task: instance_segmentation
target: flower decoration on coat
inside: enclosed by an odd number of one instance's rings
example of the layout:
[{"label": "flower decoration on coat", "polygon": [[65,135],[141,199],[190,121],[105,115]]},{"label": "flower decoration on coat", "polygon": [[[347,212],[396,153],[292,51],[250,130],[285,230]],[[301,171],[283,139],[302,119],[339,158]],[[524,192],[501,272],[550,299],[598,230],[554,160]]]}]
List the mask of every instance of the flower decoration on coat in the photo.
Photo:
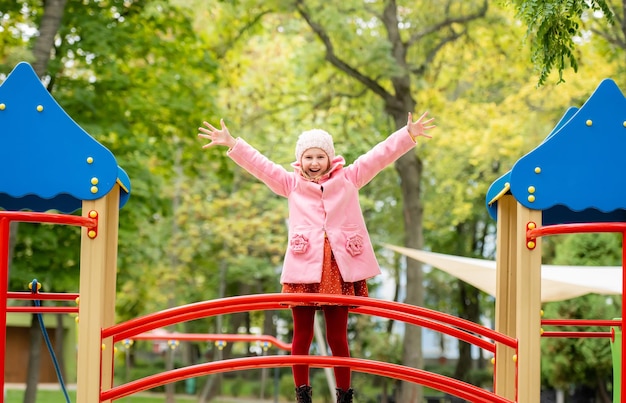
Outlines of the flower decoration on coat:
[{"label": "flower decoration on coat", "polygon": [[294,235],[290,242],[290,245],[293,252],[297,254],[302,254],[306,252],[308,248],[309,243],[308,238],[301,234],[298,234]]},{"label": "flower decoration on coat", "polygon": [[347,238],[346,247],[347,251],[353,256],[356,256],[362,253],[364,244],[362,236],[355,234],[356,235],[352,235]]}]

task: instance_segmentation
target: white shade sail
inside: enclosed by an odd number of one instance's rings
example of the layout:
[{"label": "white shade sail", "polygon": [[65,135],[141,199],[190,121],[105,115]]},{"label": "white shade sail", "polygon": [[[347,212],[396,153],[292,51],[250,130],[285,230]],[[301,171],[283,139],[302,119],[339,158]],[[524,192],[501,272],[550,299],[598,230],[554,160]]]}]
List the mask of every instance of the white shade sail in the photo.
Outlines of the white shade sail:
[{"label": "white shade sail", "polygon": [[[570,266],[542,265],[541,274],[542,278],[541,295],[542,302],[546,302],[564,300],[591,293],[610,295],[622,295],[622,268],[618,266]],[[383,244],[384,247],[401,254],[443,271],[470,284],[479,289],[495,297],[496,293],[496,261],[470,258],[425,251],[387,244]]]}]

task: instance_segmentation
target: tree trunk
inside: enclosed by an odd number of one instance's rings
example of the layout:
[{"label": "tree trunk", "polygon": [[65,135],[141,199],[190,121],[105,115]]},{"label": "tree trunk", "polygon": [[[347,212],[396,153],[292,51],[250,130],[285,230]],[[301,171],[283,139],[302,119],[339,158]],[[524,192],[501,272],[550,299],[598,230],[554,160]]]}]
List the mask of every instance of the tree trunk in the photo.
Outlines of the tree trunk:
[{"label": "tree trunk", "polygon": [[[33,54],[35,61],[33,64],[33,68],[40,79],[44,76],[47,70],[56,35],[60,26],[66,2],[66,0],[44,0],[44,10],[39,28],[39,34],[35,42],[33,49]],[[37,317],[33,313],[32,318],[30,332],[30,348],[26,387],[24,398],[24,403],[34,403],[36,399],[37,386],[39,381],[40,361],[42,345],[42,338],[38,323]],[[16,222],[11,222],[11,232],[9,250],[9,265],[11,260],[17,239],[18,225]]]},{"label": "tree trunk", "polygon": [[[422,163],[415,153],[410,152],[399,159],[396,163],[396,169],[401,179],[401,186],[404,206],[405,246],[409,248],[422,249],[424,242],[423,238],[422,221],[423,208],[421,198],[421,187]],[[406,325],[404,337],[402,361],[404,365],[419,369],[423,368],[422,339],[421,327]],[[416,306],[424,306],[422,264],[416,260],[407,258],[406,287],[406,294],[405,303]],[[401,395],[398,401],[410,403],[418,403],[422,401],[422,389],[419,385],[404,381],[401,386]]]},{"label": "tree trunk", "polygon": [[39,326],[38,319],[36,314],[32,314],[31,320],[31,324],[29,332],[30,340],[30,347],[27,372],[26,388],[24,395],[23,403],[36,403],[37,389],[39,381],[40,368],[42,349],[42,331]]},{"label": "tree trunk", "polygon": [[[265,335],[276,336],[276,327],[274,323],[273,319],[276,313],[275,311],[265,310],[263,313],[263,327],[262,334]],[[261,374],[261,386],[259,396],[260,399],[266,399],[266,388],[267,382],[269,378],[269,368],[263,368]],[[266,355],[266,349],[264,346],[263,351],[263,355]]]},{"label": "tree trunk", "polygon": [[[480,323],[480,315],[481,311],[480,302],[480,291],[475,287],[460,280],[456,280],[459,286],[460,308],[461,310],[459,314],[460,317],[474,323]],[[473,368],[473,360],[471,354],[471,346],[467,343],[459,341],[459,359],[455,371],[454,378],[468,382],[470,373]]]},{"label": "tree trunk", "polygon": [[66,372],[64,354],[65,350],[64,348],[65,332],[63,320],[63,315],[57,313],[56,318],[55,341],[54,349],[61,376],[64,381],[66,380]]},{"label": "tree trunk", "polygon": [[32,67],[40,78],[44,78],[51,56],[51,52],[54,46],[54,41],[60,27],[65,8],[66,0],[44,0],[44,9],[39,29],[39,35],[34,45],[33,52],[35,60]]},{"label": "tree trunk", "polygon": [[[403,40],[400,30],[397,0],[386,0],[383,12],[379,17],[386,30],[388,41],[391,47],[390,52],[400,72],[389,77],[394,91],[390,91],[375,78],[366,75],[356,66],[343,59],[335,50],[329,33],[324,26],[314,20],[305,0],[296,0],[295,5],[297,11],[325,46],[326,52],[326,61],[365,87],[384,102],[386,114],[393,117],[396,129],[402,127],[407,123],[407,113],[415,111],[416,103],[411,94],[411,69],[407,61],[408,47],[429,40],[421,35],[412,36],[408,41]],[[421,194],[422,163],[415,152],[408,152],[395,163],[401,182],[404,219],[405,247],[419,249],[423,248],[423,208]],[[423,306],[424,297],[422,264],[416,260],[407,258],[406,289],[406,303],[418,306]],[[421,369],[423,365],[421,328],[407,325],[404,336],[403,357],[403,365]],[[485,0],[481,8],[464,16],[460,19],[452,18],[444,13],[442,21],[432,26],[435,32],[442,32],[457,23],[465,24],[485,16],[489,3]],[[406,403],[422,403],[422,387],[405,381],[401,385],[401,397],[397,400]],[[419,69],[415,69],[415,74],[419,75],[426,68],[429,61],[445,43],[458,39],[460,35],[444,35],[444,39],[434,39],[441,45],[435,48]]]},{"label": "tree trunk", "polygon": [[[172,201],[172,209],[174,218],[172,221],[172,227],[171,231],[173,239],[176,239],[180,231],[180,227],[176,218],[179,212],[181,202],[180,198],[182,183],[184,179],[181,162],[182,158],[182,149],[177,146],[174,157],[174,180],[173,187],[175,191]],[[165,386],[165,399],[166,403],[176,403],[176,398],[175,394],[176,388],[176,383],[172,382],[168,382]],[[170,346],[166,354],[166,371],[172,371],[175,366],[175,346]],[[167,254],[172,269],[177,270],[180,265],[180,261],[177,255],[171,251],[173,250],[169,248]],[[170,297],[168,301],[168,307],[171,308],[175,306],[175,302],[174,297]],[[172,280],[171,285],[174,290],[177,286],[175,280]],[[177,137],[173,140],[175,145],[179,145],[179,140]],[[176,331],[172,325],[171,331]]]}]

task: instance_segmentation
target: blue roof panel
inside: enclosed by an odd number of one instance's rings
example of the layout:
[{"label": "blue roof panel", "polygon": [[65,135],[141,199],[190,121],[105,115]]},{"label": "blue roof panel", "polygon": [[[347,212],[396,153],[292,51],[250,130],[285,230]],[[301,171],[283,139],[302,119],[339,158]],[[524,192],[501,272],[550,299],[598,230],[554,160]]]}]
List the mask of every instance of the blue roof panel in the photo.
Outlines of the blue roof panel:
[{"label": "blue roof panel", "polygon": [[[71,212],[80,208],[82,201],[99,199],[108,193],[117,181],[120,172],[115,158],[112,153],[81,128],[59,105],[43,85],[30,65],[20,62],[0,86],[0,173],[0,207],[5,209],[43,211],[54,209],[64,212]],[[124,173],[127,183],[129,177]]]},{"label": "blue roof panel", "polygon": [[[543,211],[543,224],[552,223],[621,220],[625,219],[626,199],[626,133],[626,99],[613,80],[605,78],[581,108],[569,108],[557,125],[541,144],[517,161],[509,173],[510,192],[519,203],[530,209]],[[502,176],[492,184],[486,197],[487,207],[491,216],[495,219],[496,203],[489,204],[495,194],[502,188]]]}]

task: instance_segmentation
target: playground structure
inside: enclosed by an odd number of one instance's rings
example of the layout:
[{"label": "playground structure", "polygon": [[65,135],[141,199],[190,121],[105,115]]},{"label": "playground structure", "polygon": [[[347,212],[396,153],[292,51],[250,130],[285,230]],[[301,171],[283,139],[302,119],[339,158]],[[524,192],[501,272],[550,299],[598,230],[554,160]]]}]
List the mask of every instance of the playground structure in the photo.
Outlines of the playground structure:
[{"label": "playground structure", "polygon": [[[473,402],[508,402],[535,403],[540,400],[541,277],[541,236],[559,233],[611,231],[626,234],[626,188],[618,174],[625,171],[626,160],[617,158],[626,144],[619,134],[626,129],[626,101],[613,81],[605,80],[583,107],[570,109],[542,144],[518,162],[511,171],[493,183],[487,195],[487,208],[498,224],[496,330],[449,315],[424,308],[370,298],[327,295],[281,294],[248,295],[194,303],[151,314],[122,323],[115,323],[116,268],[119,209],[125,205],[130,195],[130,180],[111,153],[72,121],[41,84],[31,67],[21,62],[0,86],[0,163],[7,174],[0,181],[0,232],[0,288],[4,302],[0,321],[6,321],[8,298],[72,299],[80,295],[79,308],[68,307],[67,312],[79,312],[77,401],[84,403],[108,402],[167,383],[214,373],[255,368],[283,367],[306,362],[315,367],[349,366],[354,370],[421,384]],[[350,312],[392,319],[438,331],[479,347],[494,355],[494,392],[444,376],[405,366],[363,359],[314,356],[261,356],[204,363],[161,373],[121,385],[113,386],[113,344],[141,336],[150,330],[204,317],[256,310],[285,309],[288,302],[313,300],[354,306]],[[8,244],[11,222],[44,222],[81,227],[80,291],[87,291],[65,296],[38,293],[10,293],[7,288]],[[589,156],[610,164],[607,177],[597,178],[596,165],[580,163],[590,160]],[[27,307],[29,312],[61,312],[59,307]],[[6,339],[3,331],[0,337],[0,358],[5,359]],[[53,142],[62,146],[64,157],[49,151]],[[572,172],[564,171],[562,160],[578,163]],[[620,320],[600,322],[607,326],[623,327]],[[583,145],[583,159],[571,144]],[[80,209],[83,216],[70,215]],[[4,370],[0,376],[4,384]]]},{"label": "playground structure", "polygon": [[[622,234],[622,290],[624,289],[626,256],[626,192],[624,172],[626,167],[623,151],[626,147],[626,100],[614,81],[605,78],[581,108],[570,107],[543,142],[516,162],[512,169],[493,183],[486,196],[487,207],[492,217],[497,219],[497,258],[496,330],[518,340],[517,365],[517,398],[519,402],[539,402],[540,376],[541,292],[541,236],[587,232],[617,232]],[[506,362],[495,373],[496,385],[500,377],[508,378],[514,370],[513,364]],[[616,391],[625,382],[624,360],[620,358],[616,373],[620,373],[620,379],[614,383]],[[507,384],[497,388],[507,396],[513,396],[512,386]],[[623,329],[623,318],[612,325]],[[618,393],[614,398],[616,402],[626,402]],[[623,337],[619,351],[625,351]],[[626,317],[622,303],[622,318]]]}]

